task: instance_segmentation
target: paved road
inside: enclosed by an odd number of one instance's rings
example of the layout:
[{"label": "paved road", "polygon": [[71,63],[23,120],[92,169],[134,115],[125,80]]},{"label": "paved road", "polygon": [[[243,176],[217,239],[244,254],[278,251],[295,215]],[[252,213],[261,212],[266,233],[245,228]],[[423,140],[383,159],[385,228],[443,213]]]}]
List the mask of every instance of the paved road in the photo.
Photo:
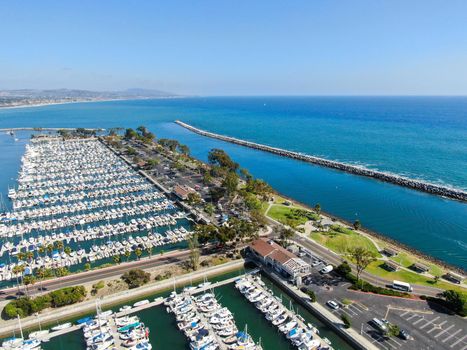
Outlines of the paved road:
[{"label": "paved road", "polygon": [[[299,235],[295,235],[291,240],[303,246],[323,259],[327,262],[334,265],[339,265],[343,261],[342,257],[327,249],[315,243],[311,240]],[[361,275],[363,279],[375,285],[382,287],[387,287],[391,282],[387,280],[377,276],[375,276],[364,271]],[[434,296],[443,291],[443,290],[427,286],[417,286],[413,286],[414,291],[413,292],[414,294]],[[355,272],[355,268],[353,264],[350,264],[354,272]]]},{"label": "paved road", "polygon": [[[98,280],[120,276],[127,270],[131,268],[137,268],[146,269],[177,262],[185,260],[189,255],[189,251],[184,250],[182,251],[176,251],[152,257],[151,259],[146,258],[136,261],[125,263],[107,268],[74,274],[60,278],[45,281],[42,283],[42,287],[47,289],[48,291],[71,286],[92,282]],[[15,298],[18,291],[17,287],[13,287],[11,288],[0,290],[0,300],[3,300]],[[33,295],[41,293],[41,283],[37,283],[34,285],[29,287],[29,294]]]}]

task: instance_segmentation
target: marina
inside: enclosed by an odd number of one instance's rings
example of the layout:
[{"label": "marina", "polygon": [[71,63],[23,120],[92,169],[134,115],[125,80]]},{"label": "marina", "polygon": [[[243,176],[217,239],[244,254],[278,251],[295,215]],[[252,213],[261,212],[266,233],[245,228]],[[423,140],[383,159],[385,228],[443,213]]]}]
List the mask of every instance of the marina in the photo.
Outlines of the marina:
[{"label": "marina", "polygon": [[25,147],[25,152],[21,159],[21,169],[18,176],[18,186],[9,189],[8,196],[12,203],[12,210],[0,213],[0,281],[7,283],[27,274],[33,274],[40,269],[74,268],[81,267],[86,263],[109,260],[116,256],[129,258],[133,255],[151,254],[153,250],[162,247],[170,249],[185,241],[190,234],[190,222],[183,211],[146,179],[94,137],[63,140],[58,137],[44,136],[33,137]]},{"label": "marina", "polygon": [[[114,346],[120,349],[124,348],[117,329],[126,326],[139,322],[143,323],[150,331],[148,340],[154,349],[167,349],[170,343],[170,348],[175,350],[190,349],[190,339],[183,337],[177,319],[186,318],[182,316],[174,317],[174,313],[168,313],[166,309],[175,300],[181,301],[192,300],[184,306],[192,305],[197,314],[200,314],[200,323],[204,321],[214,335],[215,331],[225,335],[231,333],[229,329],[220,330],[221,325],[234,326],[240,331],[235,334],[242,337],[245,333],[249,334],[257,346],[261,345],[262,349],[298,349],[259,312],[252,312],[248,304],[244,304],[243,297],[235,286],[235,282],[241,283],[246,275],[238,271],[204,281],[196,285],[190,284],[165,293],[153,295],[133,303],[120,304],[103,311],[97,305],[94,315],[85,315],[69,321],[64,320],[49,330],[42,328],[41,347],[45,350],[68,349],[83,349],[86,345],[83,329],[87,324],[93,324],[95,337],[101,332],[96,329],[102,327],[105,332],[111,333],[115,340]],[[333,348],[338,349],[350,349],[350,346],[345,343],[320,322],[304,310],[297,308],[292,311],[297,319],[303,319],[302,325],[306,324],[313,329],[315,339],[320,339],[323,349]],[[270,281],[265,277],[255,277],[256,283],[262,280],[266,283],[262,285],[276,295],[276,301],[282,300],[284,305],[292,303],[286,295],[280,294],[275,288],[271,289]],[[218,317],[212,317],[217,313],[226,316],[230,311],[232,318],[227,315],[226,323],[219,323]],[[325,341],[324,337],[332,339],[332,345]],[[98,319],[106,319],[99,327]],[[225,344],[226,347],[218,347],[226,349],[234,344]],[[187,307],[185,315],[191,315],[190,311]],[[230,335],[221,339],[234,338]],[[116,326],[116,319],[122,320]],[[218,340],[223,336],[216,334]],[[102,316],[96,319],[97,314]],[[252,274],[248,271],[247,276]]]}]

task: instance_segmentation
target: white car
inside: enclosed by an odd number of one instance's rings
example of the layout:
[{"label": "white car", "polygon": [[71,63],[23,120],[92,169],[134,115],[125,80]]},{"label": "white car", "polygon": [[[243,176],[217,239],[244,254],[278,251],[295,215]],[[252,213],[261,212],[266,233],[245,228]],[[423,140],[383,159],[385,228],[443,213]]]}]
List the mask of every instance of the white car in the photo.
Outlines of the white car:
[{"label": "white car", "polygon": [[333,270],[333,266],[332,265],[328,265],[326,266],[320,270],[320,273],[325,274],[326,274],[332,271]]},{"label": "white car", "polygon": [[332,300],[327,301],[326,303],[331,309],[335,310],[339,309],[339,304],[336,302]]}]

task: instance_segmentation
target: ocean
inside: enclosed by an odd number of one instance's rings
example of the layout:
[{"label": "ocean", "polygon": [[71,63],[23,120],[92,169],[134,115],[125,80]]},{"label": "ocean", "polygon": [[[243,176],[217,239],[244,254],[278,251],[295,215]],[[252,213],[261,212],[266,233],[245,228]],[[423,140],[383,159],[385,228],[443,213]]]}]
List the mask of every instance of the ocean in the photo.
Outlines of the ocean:
[{"label": "ocean", "polygon": [[[238,162],[256,176],[265,180],[283,194],[310,205],[320,203],[324,211],[349,221],[360,220],[364,227],[401,242],[424,253],[467,270],[467,204],[370,179],[344,173],[203,137],[192,133],[174,124],[176,118],[199,128],[260,143],[389,172],[467,190],[467,98],[461,97],[217,97],[203,98],[192,98],[84,103],[0,110],[0,128],[13,127],[134,127],[145,125],[159,137],[175,138],[189,146],[193,155],[205,161],[210,148],[223,148]],[[19,142],[7,135],[0,136],[2,173],[0,177],[0,191],[5,194],[9,186],[14,185],[26,136],[18,133]]]}]

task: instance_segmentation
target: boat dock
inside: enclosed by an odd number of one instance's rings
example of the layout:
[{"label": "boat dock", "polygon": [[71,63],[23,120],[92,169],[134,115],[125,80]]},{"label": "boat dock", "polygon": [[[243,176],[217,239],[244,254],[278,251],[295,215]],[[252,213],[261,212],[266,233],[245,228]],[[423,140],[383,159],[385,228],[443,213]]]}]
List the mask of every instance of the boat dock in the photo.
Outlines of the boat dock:
[{"label": "boat dock", "polygon": [[[158,306],[162,304],[166,301],[166,298],[159,297],[149,302],[139,306],[133,307],[131,309],[123,311],[119,311],[114,314],[116,318],[123,317],[147,309]],[[200,287],[195,290],[184,292],[191,295],[202,293],[213,288],[215,288],[234,282],[238,279],[252,273],[256,273],[259,269],[256,269],[251,272],[220,281],[215,282],[208,286]],[[57,331],[50,332],[49,334],[41,336],[39,339],[44,342],[46,342],[55,337],[71,332],[81,329],[84,325],[74,325],[68,328]],[[117,332],[115,322],[109,319],[110,324],[115,326],[114,334]]]}]

